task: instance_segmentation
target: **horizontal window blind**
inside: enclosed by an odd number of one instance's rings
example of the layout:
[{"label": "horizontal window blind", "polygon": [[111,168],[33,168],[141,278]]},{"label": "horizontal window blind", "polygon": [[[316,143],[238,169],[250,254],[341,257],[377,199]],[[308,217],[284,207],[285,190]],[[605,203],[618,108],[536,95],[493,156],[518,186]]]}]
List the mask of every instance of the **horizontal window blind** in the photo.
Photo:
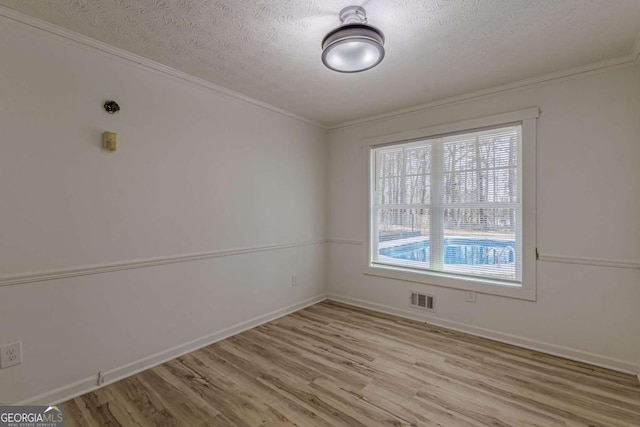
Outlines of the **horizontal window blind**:
[{"label": "horizontal window blind", "polygon": [[515,282],[521,282],[522,225],[521,184],[521,126],[509,126],[381,147],[373,149],[372,204],[372,263],[389,265],[421,270]]}]

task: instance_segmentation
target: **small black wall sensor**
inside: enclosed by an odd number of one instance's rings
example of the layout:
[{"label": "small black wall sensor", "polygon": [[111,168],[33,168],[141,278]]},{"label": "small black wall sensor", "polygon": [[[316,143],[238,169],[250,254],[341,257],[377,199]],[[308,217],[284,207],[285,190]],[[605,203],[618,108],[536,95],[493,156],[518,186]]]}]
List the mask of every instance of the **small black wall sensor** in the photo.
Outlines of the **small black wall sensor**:
[{"label": "small black wall sensor", "polygon": [[113,114],[119,111],[120,107],[117,102],[112,100],[109,100],[104,103],[104,110],[110,114]]}]

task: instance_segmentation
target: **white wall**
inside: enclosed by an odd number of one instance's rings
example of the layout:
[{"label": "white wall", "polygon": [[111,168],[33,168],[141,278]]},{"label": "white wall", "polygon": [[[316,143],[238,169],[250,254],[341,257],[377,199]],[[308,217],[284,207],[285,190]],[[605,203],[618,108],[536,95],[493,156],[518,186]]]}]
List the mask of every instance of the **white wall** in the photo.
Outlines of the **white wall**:
[{"label": "white wall", "polygon": [[[477,303],[466,303],[463,291],[367,276],[362,274],[364,213],[361,139],[538,106],[542,113],[538,121],[537,158],[537,241],[540,255],[587,259],[625,261],[639,265],[640,256],[640,66],[636,66],[564,79],[510,92],[333,130],[329,136],[329,235],[332,240],[329,251],[329,291],[344,300],[402,314],[420,317],[449,326],[630,371],[640,370],[640,270],[564,263],[538,262],[537,302],[530,302],[489,295],[478,295]],[[424,290],[437,296],[437,313],[430,318],[408,308],[408,289]]]},{"label": "white wall", "polygon": [[[80,381],[92,385],[98,370],[111,370],[268,313],[323,295],[326,245],[313,243],[326,238],[326,131],[306,123],[187,82],[5,18],[0,18],[0,278],[42,271],[57,271],[144,259],[288,244],[299,246],[210,259],[0,287],[0,345],[22,340],[24,364],[0,371],[0,402],[17,402]],[[101,149],[102,131],[116,131],[120,142],[116,153]],[[105,99],[116,99],[123,109],[112,117],[101,108]],[[298,275],[298,287],[291,287],[291,274]]]},{"label": "white wall", "polygon": [[[558,81],[518,91],[335,130],[328,136],[317,127],[0,17],[0,285],[13,283],[6,278],[45,271],[57,274],[89,266],[124,265],[132,261],[200,253],[229,255],[194,261],[0,286],[0,344],[23,341],[24,364],[0,371],[0,402],[47,402],[91,387],[98,371],[106,371],[108,381],[150,363],[312,301],[327,290],[347,300],[406,314],[407,289],[425,289],[439,297],[435,321],[622,368],[640,365],[640,343],[636,330],[640,320],[640,279],[638,270],[539,262],[538,299],[535,303],[480,294],[477,304],[464,303],[464,292],[362,275],[362,178],[361,138],[536,106],[542,109],[538,130],[538,246],[543,254],[637,262],[640,258],[640,67],[631,68]],[[107,130],[119,133],[119,150],[113,154],[101,149],[101,133]],[[116,98],[123,110],[112,117],[101,109],[103,100]],[[327,236],[346,241],[317,245]],[[250,249],[289,244],[295,246],[256,251]],[[224,251],[246,248],[248,253],[230,255]],[[298,287],[291,287],[291,274],[298,276]]]}]

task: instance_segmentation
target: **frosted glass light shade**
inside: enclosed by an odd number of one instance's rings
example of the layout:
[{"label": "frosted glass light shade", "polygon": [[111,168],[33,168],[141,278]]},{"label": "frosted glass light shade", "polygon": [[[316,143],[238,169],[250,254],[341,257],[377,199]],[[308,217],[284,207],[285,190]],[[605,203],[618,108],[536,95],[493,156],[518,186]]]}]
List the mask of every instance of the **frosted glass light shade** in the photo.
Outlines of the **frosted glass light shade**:
[{"label": "frosted glass light shade", "polygon": [[329,68],[335,71],[346,73],[360,72],[373,68],[381,62],[385,55],[384,46],[384,37],[381,31],[371,26],[364,24],[347,24],[332,31],[325,37],[322,43],[323,50],[322,59],[323,63]]}]

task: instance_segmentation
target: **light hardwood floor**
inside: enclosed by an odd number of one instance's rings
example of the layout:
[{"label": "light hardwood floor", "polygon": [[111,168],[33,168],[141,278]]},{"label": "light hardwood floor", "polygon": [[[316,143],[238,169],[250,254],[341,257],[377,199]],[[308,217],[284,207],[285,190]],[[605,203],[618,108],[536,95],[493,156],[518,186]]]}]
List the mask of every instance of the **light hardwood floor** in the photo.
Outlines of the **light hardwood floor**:
[{"label": "light hardwood floor", "polygon": [[370,426],[640,426],[640,385],[636,377],[396,317],[332,302],[326,301],[204,348],[103,388],[64,403],[66,427],[107,425],[140,426]]}]

